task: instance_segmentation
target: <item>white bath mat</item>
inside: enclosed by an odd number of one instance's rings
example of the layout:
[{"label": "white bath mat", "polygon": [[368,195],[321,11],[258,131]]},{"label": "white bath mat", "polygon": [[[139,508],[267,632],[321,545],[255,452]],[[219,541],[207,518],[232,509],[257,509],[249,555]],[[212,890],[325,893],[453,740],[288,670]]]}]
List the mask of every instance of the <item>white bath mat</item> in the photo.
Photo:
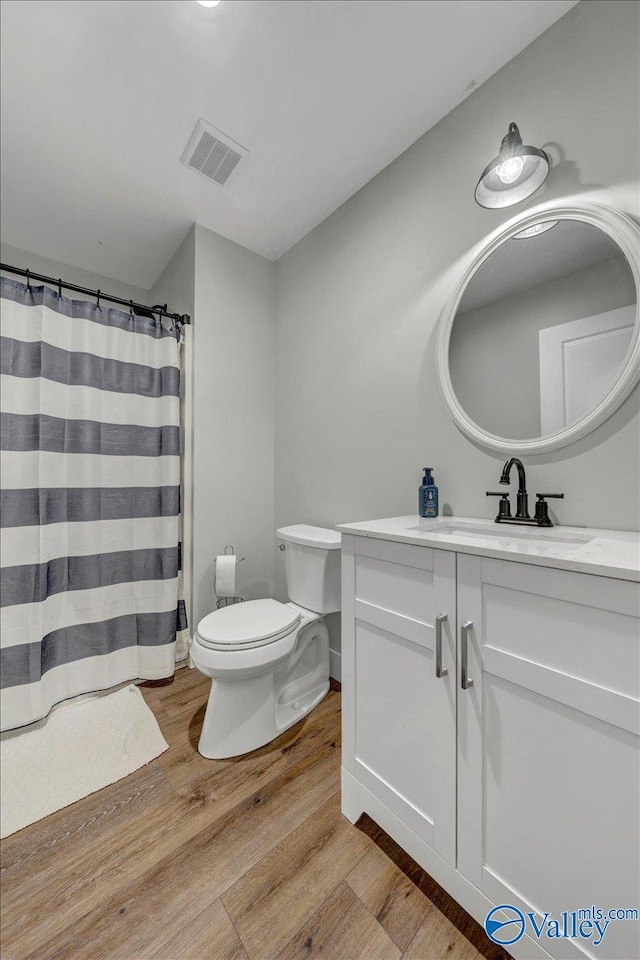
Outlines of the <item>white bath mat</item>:
[{"label": "white bath mat", "polygon": [[57,709],[45,719],[23,731],[11,731],[2,735],[0,746],[1,838],[5,837],[90,794],[125,777],[163,753],[168,747],[155,718],[136,686],[132,685],[106,696],[66,705]]}]

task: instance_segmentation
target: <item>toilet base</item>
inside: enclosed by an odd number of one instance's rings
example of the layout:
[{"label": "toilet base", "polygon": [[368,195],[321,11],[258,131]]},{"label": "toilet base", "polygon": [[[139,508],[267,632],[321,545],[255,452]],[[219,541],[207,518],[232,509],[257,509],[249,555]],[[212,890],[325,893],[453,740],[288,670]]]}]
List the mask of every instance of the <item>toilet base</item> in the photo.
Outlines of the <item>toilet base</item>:
[{"label": "toilet base", "polygon": [[320,619],[300,629],[297,646],[288,662],[277,669],[242,678],[227,679],[219,675],[213,677],[198,750],[203,757],[210,759],[225,759],[245,754],[270,742],[309,713],[329,692],[329,654],[327,628]]},{"label": "toilet base", "polygon": [[312,689],[303,696],[289,704],[276,704],[276,726],[278,730],[278,734],[283,732],[308,714],[322,701],[329,691],[330,686],[329,680]]},{"label": "toilet base", "polygon": [[[202,731],[198,746],[199,754],[208,759],[226,759],[248,753],[270,742],[309,713],[329,692],[329,681],[313,689],[293,704],[277,704],[274,712],[273,675],[264,675],[242,683],[243,697],[239,697],[238,683],[213,680]],[[244,694],[252,698],[254,709],[247,711],[243,706]]]}]

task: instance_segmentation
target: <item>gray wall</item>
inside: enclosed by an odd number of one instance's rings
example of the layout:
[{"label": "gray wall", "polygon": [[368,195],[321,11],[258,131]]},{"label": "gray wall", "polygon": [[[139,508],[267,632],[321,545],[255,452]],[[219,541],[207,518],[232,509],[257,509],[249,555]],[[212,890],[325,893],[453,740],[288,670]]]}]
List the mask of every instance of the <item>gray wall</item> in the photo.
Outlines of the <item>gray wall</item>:
[{"label": "gray wall", "polygon": [[192,629],[215,606],[213,558],[228,544],[234,545],[239,555],[247,558],[238,566],[238,592],[247,599],[272,595],[274,552],[274,390],[275,264],[200,226],[195,224],[151,291],[152,300],[170,301],[177,311],[191,313],[194,322],[185,332],[185,400],[183,407],[186,446],[183,460],[185,501],[185,589],[194,606],[189,610]]},{"label": "gray wall", "polygon": [[[12,246],[2,243],[0,247],[1,262],[14,266],[32,270],[45,276],[59,277],[72,283],[93,289],[99,289],[125,299],[144,304],[153,303],[148,298],[148,290],[128,284],[49,258],[34,254]],[[65,295],[75,299],[90,299],[79,294],[63,291]],[[23,282],[23,278],[6,272],[7,277]]]},{"label": "gray wall", "polygon": [[272,595],[274,552],[274,348],[275,264],[196,224],[195,231],[195,295],[193,335],[194,369],[194,539],[193,544],[194,624],[214,607],[213,580],[213,559],[229,543],[247,560],[239,566],[238,590],[247,600]]},{"label": "gray wall", "polygon": [[452,331],[449,356],[452,383],[459,401],[476,423],[493,433],[508,438],[523,439],[540,436],[540,385],[539,330],[619,308],[636,302],[635,282],[626,259],[620,255],[490,304],[470,310],[456,316]]},{"label": "gray wall", "polygon": [[[517,213],[546,199],[580,193],[636,213],[639,158],[639,98],[638,5],[628,2],[581,2],[277,262],[276,433],[276,524],[306,521],[322,524],[415,513],[422,465],[433,464],[442,502],[459,515],[490,517],[495,506],[483,494],[495,485],[503,458],[475,448],[452,424],[438,392],[434,356],[435,326],[463,259],[490,232]],[[530,488],[566,492],[558,513],[562,523],[619,528],[638,528],[638,391],[589,438],[551,456],[528,460]],[[547,146],[556,161],[546,188],[526,203],[502,212],[477,207],[472,196],[480,170],[495,154],[509,121],[517,120],[526,142]],[[279,594],[285,587],[279,567]]]},{"label": "gray wall", "polygon": [[195,224],[191,228],[171,259],[165,267],[148,294],[150,304],[167,303],[169,310],[183,314],[189,314],[193,320],[195,305]]}]

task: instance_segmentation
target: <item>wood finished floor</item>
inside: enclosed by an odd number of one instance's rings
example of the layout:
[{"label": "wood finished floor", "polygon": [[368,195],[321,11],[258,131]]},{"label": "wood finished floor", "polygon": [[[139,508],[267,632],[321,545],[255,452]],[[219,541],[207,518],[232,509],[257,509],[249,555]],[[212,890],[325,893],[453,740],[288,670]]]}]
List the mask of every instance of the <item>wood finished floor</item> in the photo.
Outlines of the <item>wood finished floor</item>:
[{"label": "wood finished floor", "polygon": [[209,761],[196,752],[210,683],[196,671],[183,668],[169,685],[142,688],[171,748],[157,760],[123,780],[19,832],[2,843],[2,960],[305,960],[319,956],[328,960],[437,960],[508,960],[508,954],[491,944],[479,926],[367,817],[354,827],[340,814],[340,693],[333,689],[313,713],[268,746],[236,760]]}]

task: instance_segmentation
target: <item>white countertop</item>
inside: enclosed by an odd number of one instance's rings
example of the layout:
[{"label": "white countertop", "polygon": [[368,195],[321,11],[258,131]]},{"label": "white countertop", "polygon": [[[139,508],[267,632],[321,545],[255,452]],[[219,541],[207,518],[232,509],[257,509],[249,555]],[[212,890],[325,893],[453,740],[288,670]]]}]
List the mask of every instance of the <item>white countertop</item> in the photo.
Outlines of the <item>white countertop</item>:
[{"label": "white countertop", "polygon": [[640,580],[640,534],[633,532],[562,526],[543,528],[510,524],[495,524],[490,520],[446,516],[431,520],[423,519],[416,515],[337,525],[337,529],[343,533],[418,545],[483,556],[635,581]]}]

